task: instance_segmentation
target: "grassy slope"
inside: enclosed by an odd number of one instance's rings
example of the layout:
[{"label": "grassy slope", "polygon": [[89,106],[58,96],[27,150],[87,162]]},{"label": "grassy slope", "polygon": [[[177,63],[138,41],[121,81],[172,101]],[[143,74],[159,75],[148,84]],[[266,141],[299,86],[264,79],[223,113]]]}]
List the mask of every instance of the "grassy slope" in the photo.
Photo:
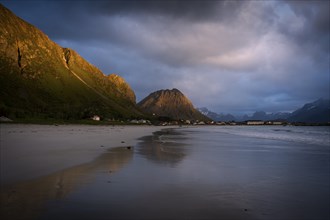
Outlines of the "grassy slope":
[{"label": "grassy slope", "polygon": [[[65,50],[52,41],[40,31],[33,26],[25,22],[0,5],[0,99],[0,114],[13,118],[35,117],[42,118],[79,119],[98,114],[104,117],[113,118],[118,118],[141,117],[142,113],[135,107],[135,103],[130,100],[118,91],[115,84],[109,81],[105,75],[99,70],[87,62],[72,50],[70,60],[66,62],[64,52]],[[74,76],[71,71],[73,71],[89,85],[87,86]]]}]

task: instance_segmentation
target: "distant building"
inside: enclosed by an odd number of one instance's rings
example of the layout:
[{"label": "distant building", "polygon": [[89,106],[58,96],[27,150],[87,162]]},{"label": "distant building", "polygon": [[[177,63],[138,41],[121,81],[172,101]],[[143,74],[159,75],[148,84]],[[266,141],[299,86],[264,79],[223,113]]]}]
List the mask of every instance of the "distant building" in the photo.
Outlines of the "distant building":
[{"label": "distant building", "polygon": [[252,120],[254,121],[247,121],[246,124],[249,125],[264,125],[264,121],[256,120]]},{"label": "distant building", "polygon": [[219,125],[226,125],[226,122],[220,121],[215,124]]},{"label": "distant building", "polygon": [[96,115],[94,115],[91,119],[96,121],[100,121],[100,116]]},{"label": "distant building", "polygon": [[283,125],[285,123],[281,121],[275,121],[274,120],[273,125]]},{"label": "distant building", "polygon": [[137,124],[150,124],[152,123],[148,120],[142,119],[138,120],[134,119],[130,121],[130,123]]},{"label": "distant building", "polygon": [[284,125],[287,123],[283,121],[268,121],[264,123],[267,125]]}]

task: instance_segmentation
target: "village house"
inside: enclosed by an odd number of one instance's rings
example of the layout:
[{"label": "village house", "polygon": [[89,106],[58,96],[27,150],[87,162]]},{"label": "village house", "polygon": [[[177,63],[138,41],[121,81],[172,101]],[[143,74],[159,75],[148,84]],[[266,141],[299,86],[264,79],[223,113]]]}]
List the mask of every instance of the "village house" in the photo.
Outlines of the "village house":
[{"label": "village house", "polygon": [[283,125],[285,123],[281,121],[275,121],[271,123],[274,125]]},{"label": "village house", "polygon": [[226,122],[220,121],[215,123],[217,124],[215,125],[226,125]]},{"label": "village house", "polygon": [[249,125],[264,125],[264,121],[256,120],[252,120],[254,121],[247,121],[246,124]]},{"label": "village house", "polygon": [[150,124],[152,123],[148,120],[142,119],[138,120],[134,119],[130,121],[130,123],[137,124]]},{"label": "village house", "polygon": [[91,119],[95,121],[100,121],[100,116],[96,115],[94,115]]}]

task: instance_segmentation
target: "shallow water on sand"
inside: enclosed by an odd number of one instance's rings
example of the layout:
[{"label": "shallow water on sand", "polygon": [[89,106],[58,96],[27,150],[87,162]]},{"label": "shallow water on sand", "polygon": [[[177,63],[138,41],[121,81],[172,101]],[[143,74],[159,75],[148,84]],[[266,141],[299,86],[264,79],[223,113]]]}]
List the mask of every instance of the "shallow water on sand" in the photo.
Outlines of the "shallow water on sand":
[{"label": "shallow water on sand", "polygon": [[[310,141],[303,142],[300,137],[287,139],[284,127],[256,127],[210,127],[206,126],[163,130],[142,138],[134,148],[119,147],[110,149],[92,162],[73,167],[30,181],[16,184],[5,189],[1,199],[4,198],[7,216],[18,218],[24,215],[26,219],[113,219],[273,219],[330,219],[330,193],[329,166],[330,147],[328,143],[330,136],[329,127],[305,127],[302,134]],[[300,134],[302,128],[289,127],[291,133]],[[311,141],[315,138],[323,141]]]}]

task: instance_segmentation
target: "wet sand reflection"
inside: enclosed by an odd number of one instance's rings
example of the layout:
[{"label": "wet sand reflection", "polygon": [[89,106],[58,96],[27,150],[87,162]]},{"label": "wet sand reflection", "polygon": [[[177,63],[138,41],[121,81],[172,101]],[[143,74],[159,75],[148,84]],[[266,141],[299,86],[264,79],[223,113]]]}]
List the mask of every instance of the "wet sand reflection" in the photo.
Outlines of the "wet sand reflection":
[{"label": "wet sand reflection", "polygon": [[133,155],[133,147],[117,147],[109,150],[91,162],[72,167],[34,180],[23,182],[8,186],[3,186],[1,189],[1,206],[0,215],[1,219],[36,219],[43,209],[44,205],[50,200],[57,199],[62,199],[74,190],[81,186],[93,181],[93,174],[103,172],[111,175],[111,173],[116,172],[131,160]]},{"label": "wet sand reflection", "polygon": [[[180,133],[170,129],[165,129],[158,132],[154,132],[152,136],[146,136],[140,139],[142,142],[138,144],[137,153],[138,153],[151,161],[155,163],[162,164],[166,164],[175,165],[184,159],[188,152],[184,147],[186,145],[178,142],[178,140],[184,138]],[[173,138],[176,141],[172,141]]]}]

